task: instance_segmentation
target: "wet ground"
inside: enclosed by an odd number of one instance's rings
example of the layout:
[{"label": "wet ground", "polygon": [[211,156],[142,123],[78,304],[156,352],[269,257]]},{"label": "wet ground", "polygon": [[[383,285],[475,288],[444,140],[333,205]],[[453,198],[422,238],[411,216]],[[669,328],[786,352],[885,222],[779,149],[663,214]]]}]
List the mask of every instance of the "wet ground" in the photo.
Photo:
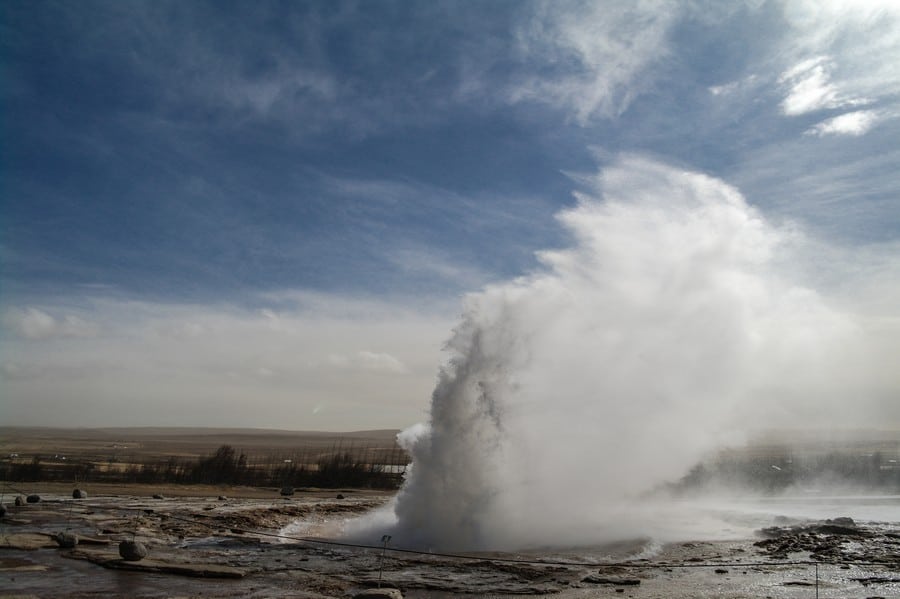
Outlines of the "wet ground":
[{"label": "wet ground", "polygon": [[[126,489],[88,489],[89,498],[74,500],[58,486],[28,490],[41,496],[41,502],[14,506],[15,493],[3,494],[7,512],[0,522],[0,596],[81,598],[92,597],[348,597],[362,589],[380,584],[398,587],[410,598],[557,596],[563,598],[610,597],[761,597],[784,598],[815,597],[818,573],[818,597],[900,597],[900,524],[881,522],[779,520],[752,538],[710,542],[684,542],[655,547],[647,539],[580,549],[477,555],[470,559],[389,551],[327,544],[319,535],[334,523],[380,506],[390,498],[384,493],[353,491],[301,491],[285,499],[276,490],[192,489],[194,495],[175,497],[164,491],[157,496],[128,494]],[[148,547],[150,556],[134,563],[119,558],[118,543],[132,538]],[[52,536],[62,532],[75,533],[81,540],[75,548],[61,549]],[[321,542],[299,541],[301,533]]]}]

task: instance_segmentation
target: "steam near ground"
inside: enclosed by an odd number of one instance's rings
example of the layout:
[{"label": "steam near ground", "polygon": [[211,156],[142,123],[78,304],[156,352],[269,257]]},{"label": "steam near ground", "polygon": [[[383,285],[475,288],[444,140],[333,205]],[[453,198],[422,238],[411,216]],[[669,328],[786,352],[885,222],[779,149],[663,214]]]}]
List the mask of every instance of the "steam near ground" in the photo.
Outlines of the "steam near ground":
[{"label": "steam near ground", "polygon": [[[741,443],[747,430],[768,426],[822,427],[849,417],[858,425],[875,422],[890,367],[878,358],[877,344],[859,315],[809,286],[818,276],[806,270],[813,244],[795,225],[770,223],[733,188],[721,181],[636,157],[625,157],[582,185],[593,191],[577,195],[577,205],[557,217],[571,235],[571,247],[540,253],[541,271],[468,296],[463,317],[448,343],[449,360],[441,369],[432,399],[430,423],[406,431],[400,438],[412,456],[413,466],[395,502],[385,511],[348,524],[346,535],[370,540],[387,531],[399,546],[453,550],[510,549],[552,545],[574,545],[657,533],[680,520],[666,508],[637,499],[666,480],[675,480],[716,447]],[[692,517],[689,526],[704,527],[704,519]]]}]

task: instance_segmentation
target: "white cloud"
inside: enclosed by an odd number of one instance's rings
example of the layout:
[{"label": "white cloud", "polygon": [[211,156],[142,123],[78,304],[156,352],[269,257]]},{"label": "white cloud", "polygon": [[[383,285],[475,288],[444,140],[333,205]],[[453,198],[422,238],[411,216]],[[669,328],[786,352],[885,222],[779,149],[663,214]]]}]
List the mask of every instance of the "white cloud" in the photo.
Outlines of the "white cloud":
[{"label": "white cloud", "polygon": [[326,360],[327,364],[338,369],[352,371],[364,371],[389,374],[407,374],[409,370],[400,359],[388,353],[363,350],[349,356],[342,354],[330,354]]},{"label": "white cloud", "polygon": [[490,275],[476,266],[452,260],[450,256],[424,246],[420,246],[393,250],[386,255],[387,259],[405,272],[419,277],[424,276],[433,276],[443,281],[455,284],[464,289],[469,289],[479,287],[491,279]]},{"label": "white cloud", "polygon": [[846,135],[859,136],[864,134],[870,130],[877,120],[878,115],[875,111],[867,110],[846,113],[826,120],[819,123],[807,131],[806,134],[822,137],[828,135]]},{"label": "white cloud", "polygon": [[759,85],[759,77],[755,73],[742,79],[716,86],[709,87],[708,90],[713,96],[726,96],[742,90],[751,89]]},{"label": "white cloud", "polygon": [[404,364],[397,358],[387,353],[383,353],[366,351],[360,351],[357,355],[363,369],[375,372],[382,372],[394,374],[404,374],[409,371]]},{"label": "white cloud", "polygon": [[61,317],[55,317],[43,310],[32,307],[7,310],[3,317],[4,325],[23,338],[31,340],[42,340],[60,337],[87,337],[96,334],[96,326],[80,317],[70,314],[66,314]]},{"label": "white cloud", "polygon": [[785,114],[791,116],[825,108],[832,108],[843,104],[838,99],[837,88],[830,82],[829,65],[826,57],[816,57],[799,63],[784,73],[779,79],[779,83],[786,84],[790,89],[788,94],[782,103],[782,109]]},{"label": "white cloud", "polygon": [[[458,306],[448,303],[427,312],[410,301],[370,300],[330,294],[286,291],[257,297],[257,306],[160,304],[99,298],[78,300],[80,312],[105,325],[93,335],[72,337],[73,320],[50,316],[69,312],[65,306],[9,310],[3,324],[7,331],[27,331],[28,335],[0,334],[0,410],[6,423],[67,426],[169,424],[230,425],[300,429],[345,430],[374,427],[402,427],[421,419],[432,388],[443,345]],[[303,420],[314,413],[315,423]]]},{"label": "white cloud", "polygon": [[6,379],[10,379],[22,377],[28,374],[20,365],[14,362],[4,362],[0,364],[0,375]]},{"label": "white cloud", "polygon": [[792,27],[778,54],[789,57],[792,65],[783,74],[780,82],[788,87],[782,106],[785,115],[797,115],[825,108],[855,106],[882,101],[895,104],[900,88],[900,3],[891,0],[871,1],[843,1],[798,0],[784,2],[784,17]]},{"label": "white cloud", "polygon": [[222,98],[238,109],[250,109],[260,116],[267,117],[277,110],[288,112],[295,108],[299,98],[304,99],[309,95],[318,100],[334,102],[336,100],[337,86],[332,77],[324,74],[305,72],[295,67],[284,67],[282,72],[271,74],[259,79],[251,79],[233,71],[226,80],[217,82],[223,87],[216,90],[214,82],[210,82],[206,89],[213,93],[220,93]]},{"label": "white cloud", "polygon": [[256,369],[256,374],[257,376],[266,378],[270,377],[275,376],[276,372],[271,369],[264,367],[260,367]]},{"label": "white cloud", "polygon": [[585,124],[597,116],[615,116],[622,113],[642,88],[641,75],[668,52],[667,34],[679,10],[676,2],[653,1],[610,3],[586,2],[563,4],[556,2],[541,2],[534,14],[517,33],[523,57],[539,65],[534,74],[525,76],[513,84],[509,92],[509,100],[515,103],[524,101],[546,103],[567,111],[577,123]]}]

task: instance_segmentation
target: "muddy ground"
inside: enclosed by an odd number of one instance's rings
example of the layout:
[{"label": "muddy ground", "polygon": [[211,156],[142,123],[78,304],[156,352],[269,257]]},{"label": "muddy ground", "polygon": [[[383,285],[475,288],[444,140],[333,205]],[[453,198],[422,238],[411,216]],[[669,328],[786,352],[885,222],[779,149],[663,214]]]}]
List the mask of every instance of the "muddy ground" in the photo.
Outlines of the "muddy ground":
[{"label": "muddy ground", "polygon": [[[826,522],[779,522],[753,538],[714,542],[690,542],[667,545],[648,554],[646,540],[598,547],[511,554],[481,554],[468,559],[387,551],[382,563],[381,550],[307,542],[302,537],[323,541],[330,524],[382,505],[391,495],[383,492],[351,490],[299,490],[291,497],[282,497],[277,489],[202,487],[91,486],[85,499],[72,499],[72,485],[44,485],[2,490],[6,513],[0,522],[0,597],[82,598],[93,597],[296,597],[301,598],[346,597],[379,583],[400,588],[407,598],[555,596],[566,599],[597,597],[668,598],[695,597],[751,598],[848,597],[900,597],[900,531],[890,524],[859,523],[844,519]],[[150,555],[139,561],[122,561],[118,549],[122,540],[135,540],[147,547]],[[60,548],[54,537],[60,533],[76,534],[80,542],[73,548]],[[40,495],[40,502],[14,506],[15,496]],[[603,566],[612,560],[623,565]],[[809,561],[814,564],[783,564]]]}]

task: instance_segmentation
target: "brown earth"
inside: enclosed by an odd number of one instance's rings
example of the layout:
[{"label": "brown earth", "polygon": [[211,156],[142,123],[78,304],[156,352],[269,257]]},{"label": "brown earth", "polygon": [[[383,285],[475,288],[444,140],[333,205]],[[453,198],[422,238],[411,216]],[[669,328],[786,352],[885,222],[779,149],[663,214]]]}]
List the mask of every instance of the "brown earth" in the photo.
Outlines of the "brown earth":
[{"label": "brown earth", "polygon": [[[42,502],[10,507],[0,526],[0,586],[9,596],[74,599],[100,596],[305,598],[346,597],[381,582],[401,589],[407,598],[428,599],[554,595],[564,599],[623,597],[655,599],[697,597],[801,599],[814,596],[817,573],[820,597],[900,597],[900,558],[897,531],[843,521],[763,530],[764,539],[779,539],[778,544],[757,539],[670,544],[646,558],[628,545],[534,552],[478,554],[468,558],[387,551],[383,560],[376,538],[368,548],[328,544],[342,521],[383,505],[392,494],[357,490],[302,490],[285,499],[274,489],[206,487],[87,486],[88,499],[71,499],[71,485],[31,485],[27,491],[41,495]],[[117,543],[134,539],[148,547],[150,555],[139,562],[126,562],[118,556]],[[54,535],[64,531],[78,535],[81,541],[73,550],[55,547]],[[815,568],[809,561],[811,552],[824,544],[837,550]],[[842,560],[861,555],[881,563],[859,564]],[[603,566],[613,558],[619,565]]]},{"label": "brown earth", "polygon": [[[0,522],[0,596],[75,599],[100,596],[149,598],[192,597],[308,598],[345,597],[379,582],[400,588],[408,599],[445,599],[451,597],[521,597],[549,594],[565,599],[624,597],[653,599],[698,597],[798,599],[809,597],[900,597],[900,532],[860,525],[860,534],[833,535],[840,529],[812,528],[770,530],[758,538],[670,544],[647,557],[621,548],[606,547],[513,554],[484,554],[468,559],[387,551],[383,559],[379,549],[322,544],[336,534],[341,521],[385,504],[392,493],[349,489],[298,489],[292,497],[281,497],[277,488],[188,485],[80,484],[88,498],[72,500],[72,483],[0,483],[1,500],[9,510]],[[0,457],[17,452],[21,461],[37,454],[79,459],[94,455],[102,459],[115,451],[120,459],[137,461],[164,456],[191,458],[208,455],[224,443],[251,453],[287,455],[354,444],[393,448],[396,431],[371,431],[344,434],[226,429],[99,429],[67,431],[0,427]],[[134,538],[148,545],[151,554],[145,560],[128,564],[118,557],[117,543]],[[82,541],[73,549],[58,548],[53,536],[64,531],[77,534]],[[13,496],[36,493],[43,498],[40,503],[13,506]],[[779,564],[784,561],[807,562],[817,550],[824,558],[817,567],[808,563]],[[855,555],[880,563],[852,563]],[[601,565],[611,559],[623,563],[618,568]]]},{"label": "brown earth", "polygon": [[226,443],[249,454],[264,455],[289,455],[298,451],[328,451],[334,448],[395,448],[397,430],[381,430],[341,432],[286,431],[261,429],[155,428],[149,427],[129,428],[64,429],[32,427],[0,427],[0,457],[8,459],[11,454],[17,454],[16,461],[29,461],[35,456],[74,459],[108,460],[114,457],[117,461],[138,463],[171,457],[192,458],[209,455]]}]

